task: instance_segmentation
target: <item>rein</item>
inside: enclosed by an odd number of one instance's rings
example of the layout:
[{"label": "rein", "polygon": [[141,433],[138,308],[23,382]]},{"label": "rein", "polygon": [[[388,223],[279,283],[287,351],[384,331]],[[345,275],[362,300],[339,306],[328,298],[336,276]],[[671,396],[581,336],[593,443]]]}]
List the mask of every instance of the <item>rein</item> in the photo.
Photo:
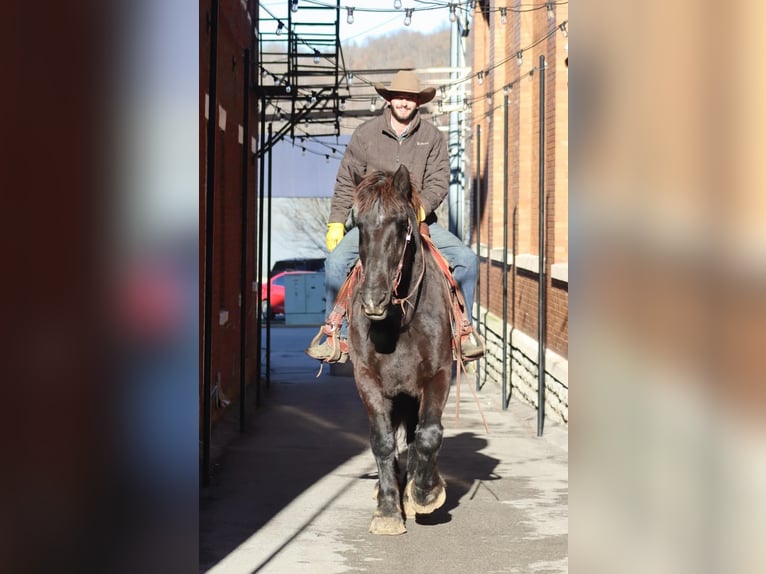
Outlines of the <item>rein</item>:
[{"label": "rein", "polygon": [[[402,321],[406,314],[405,303],[409,304],[413,309],[415,307],[411,300],[419,288],[425,272],[425,259],[424,250],[421,248],[421,271],[413,287],[406,297],[400,298],[395,296],[392,300],[393,303],[400,306],[403,314]],[[407,248],[411,242],[412,236],[412,225],[410,220],[408,227],[405,243],[393,280],[393,289],[394,295],[397,295],[398,287],[400,282]]]}]

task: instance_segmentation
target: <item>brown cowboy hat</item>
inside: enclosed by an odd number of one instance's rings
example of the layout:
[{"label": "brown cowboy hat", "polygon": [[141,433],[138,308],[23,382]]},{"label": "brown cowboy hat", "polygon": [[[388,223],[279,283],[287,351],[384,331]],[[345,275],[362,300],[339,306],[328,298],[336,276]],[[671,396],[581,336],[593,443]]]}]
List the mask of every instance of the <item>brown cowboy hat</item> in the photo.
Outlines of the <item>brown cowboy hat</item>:
[{"label": "brown cowboy hat", "polygon": [[375,90],[387,101],[389,101],[398,94],[407,94],[416,96],[418,105],[422,105],[430,101],[434,98],[436,91],[435,87],[429,87],[421,90],[419,80],[413,71],[406,70],[397,72],[394,76],[388,89],[379,83],[374,84]]}]

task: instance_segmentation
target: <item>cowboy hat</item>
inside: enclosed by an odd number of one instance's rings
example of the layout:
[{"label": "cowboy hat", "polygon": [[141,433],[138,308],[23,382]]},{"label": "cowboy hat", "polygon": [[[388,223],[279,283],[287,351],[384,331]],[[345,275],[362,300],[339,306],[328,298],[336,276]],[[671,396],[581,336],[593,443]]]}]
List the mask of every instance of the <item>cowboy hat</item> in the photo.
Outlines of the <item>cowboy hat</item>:
[{"label": "cowboy hat", "polygon": [[397,72],[394,76],[388,89],[379,83],[374,84],[375,90],[388,102],[398,94],[406,94],[415,95],[419,106],[431,101],[434,97],[437,90],[433,87],[429,87],[421,90],[419,82],[414,72],[406,70]]}]

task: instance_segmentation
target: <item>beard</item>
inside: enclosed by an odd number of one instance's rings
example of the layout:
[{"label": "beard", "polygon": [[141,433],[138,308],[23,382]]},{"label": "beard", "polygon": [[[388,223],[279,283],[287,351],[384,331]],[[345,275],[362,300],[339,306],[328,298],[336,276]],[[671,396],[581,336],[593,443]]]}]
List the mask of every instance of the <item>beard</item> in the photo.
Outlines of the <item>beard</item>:
[{"label": "beard", "polygon": [[391,112],[393,117],[399,122],[403,124],[407,124],[413,119],[416,112],[418,108],[416,107],[410,112],[406,115],[402,115],[391,105]]}]

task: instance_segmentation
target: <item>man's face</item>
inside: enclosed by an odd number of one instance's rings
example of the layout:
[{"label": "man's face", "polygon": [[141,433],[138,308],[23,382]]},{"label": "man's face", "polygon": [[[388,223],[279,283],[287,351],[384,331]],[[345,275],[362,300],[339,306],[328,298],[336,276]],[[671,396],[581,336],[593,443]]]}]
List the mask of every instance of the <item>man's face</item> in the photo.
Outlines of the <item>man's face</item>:
[{"label": "man's face", "polygon": [[390,101],[391,108],[393,117],[399,122],[405,124],[409,123],[412,119],[418,106],[416,95],[406,94],[396,94]]}]

